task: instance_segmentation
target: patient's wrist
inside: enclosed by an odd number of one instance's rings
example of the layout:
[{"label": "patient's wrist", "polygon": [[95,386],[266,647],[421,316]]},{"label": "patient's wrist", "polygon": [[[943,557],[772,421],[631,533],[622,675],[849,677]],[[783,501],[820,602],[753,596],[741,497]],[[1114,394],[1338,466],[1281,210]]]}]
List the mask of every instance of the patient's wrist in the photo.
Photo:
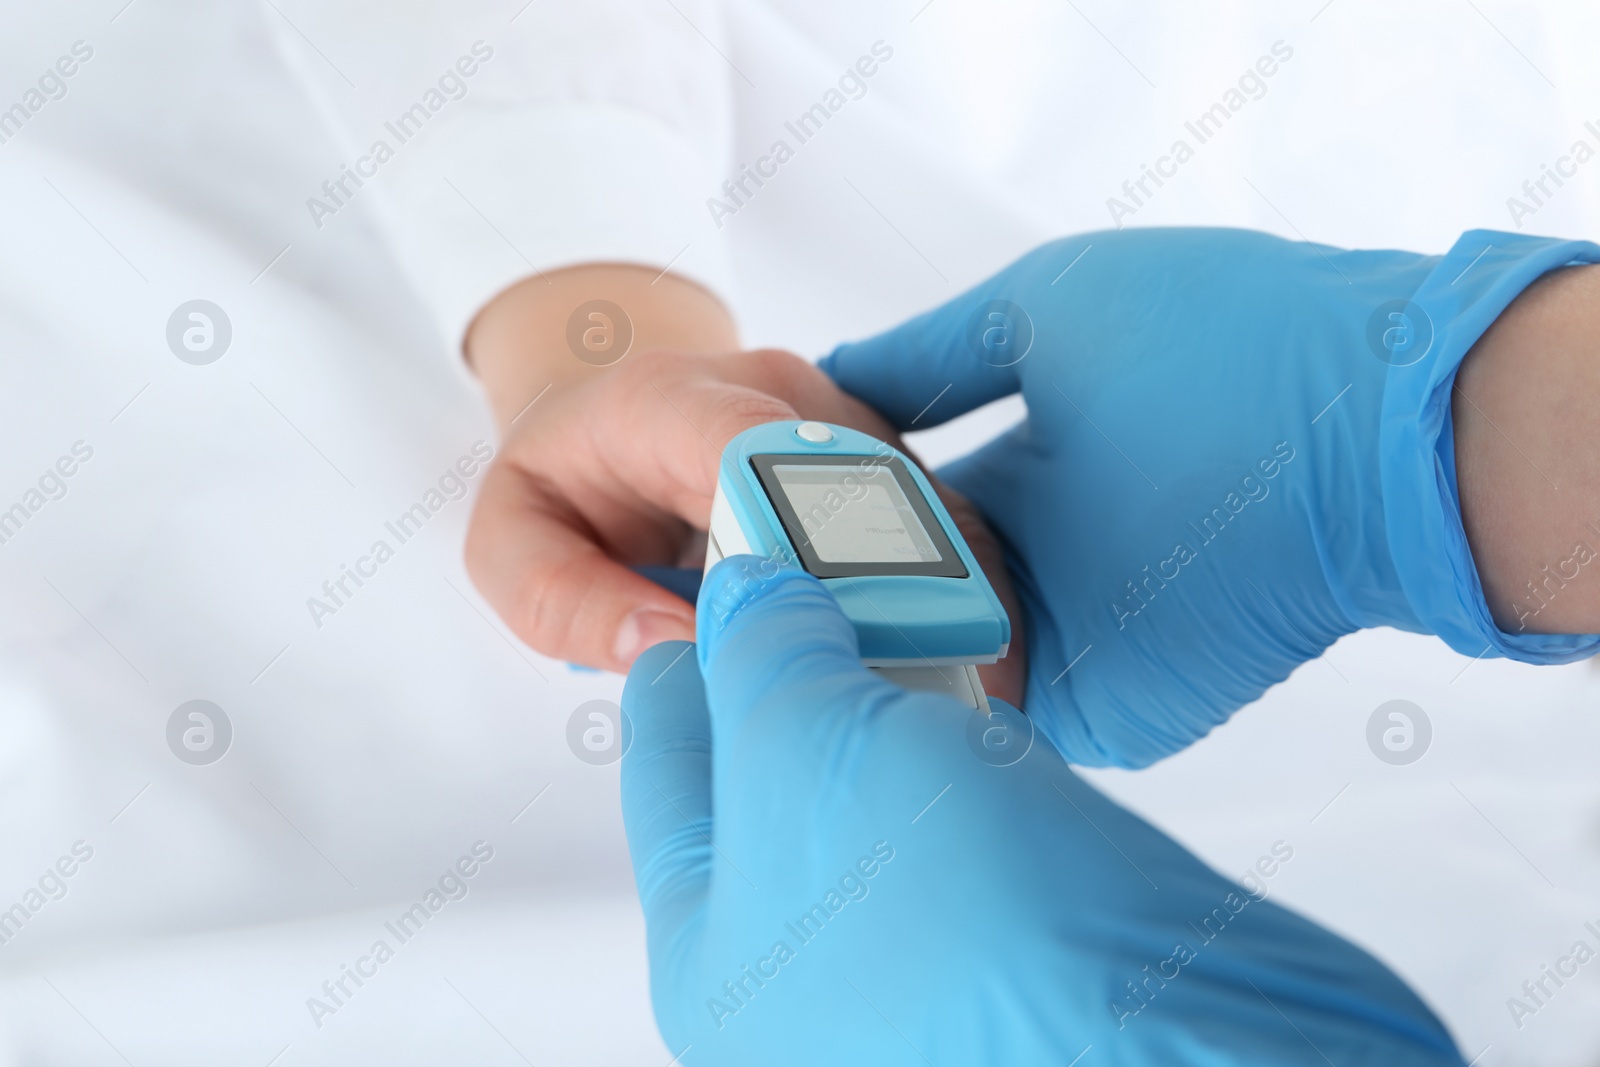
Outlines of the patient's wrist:
[{"label": "patient's wrist", "polygon": [[482,382],[502,436],[536,397],[544,405],[574,387],[606,373],[610,366],[655,348],[704,353],[735,351],[739,339],[731,317],[717,297],[684,277],[641,266],[621,264],[584,264],[527,278],[496,296],[480,312],[469,329],[465,346],[468,362]]}]

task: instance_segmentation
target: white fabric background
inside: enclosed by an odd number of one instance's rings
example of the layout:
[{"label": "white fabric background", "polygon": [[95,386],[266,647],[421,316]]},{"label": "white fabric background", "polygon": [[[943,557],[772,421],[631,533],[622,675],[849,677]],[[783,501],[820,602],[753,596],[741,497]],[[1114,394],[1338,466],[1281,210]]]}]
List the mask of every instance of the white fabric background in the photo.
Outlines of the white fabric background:
[{"label": "white fabric background", "polygon": [[[1280,38],[1295,57],[1131,222],[1242,225],[1337,243],[1440,251],[1469,226],[1512,226],[1504,201],[1600,119],[1599,17],[1584,5],[1489,2],[1144,3],[940,0],[884,4],[534,0],[449,6],[100,0],[51,6],[0,3],[0,107],[10,106],[77,39],[95,55],[0,153],[0,508],[13,503],[80,438],[95,455],[0,553],[0,904],[7,907],[80,838],[95,855],[0,953],[0,1064],[668,1063],[649,1016],[641,936],[610,768],[583,765],[565,747],[566,717],[586,698],[618,695],[619,678],[576,672],[513,644],[469,585],[459,559],[469,501],[452,502],[320,630],[304,603],[492,428],[456,352],[475,304],[527,271],[595,257],[669,263],[723,293],[749,342],[816,354],[949,297],[1048,235],[1107,226],[1106,201]],[[1273,893],[1369,947],[1415,983],[1482,1065],[1600,1063],[1600,964],[1590,966],[1518,1030],[1504,1003],[1600,919],[1600,681],[1588,666],[1537,669],[1457,657],[1432,640],[1376,631],[1347,639],[1196,748],[1145,773],[1092,776],[1228,872],[1240,872],[1280,838],[1296,848]],[[496,849],[463,902],[451,904],[319,1030],[304,1003],[479,838]],[[315,227],[304,201],[480,38],[496,56],[338,215]],[[720,231],[702,204],[881,38],[895,58]],[[1386,767],[1364,747],[1367,715],[1390,698],[1415,700],[1433,717],[1435,747],[1414,767]],[[194,768],[172,758],[162,732],[174,707],[196,697],[224,706],[237,734],[222,762]],[[235,334],[225,358],[202,368],[177,361],[163,338],[173,308],[199,296],[226,308]],[[1541,209],[1529,230],[1591,237],[1600,188],[1594,163]],[[1020,413],[1006,402],[923,437],[928,457],[953,456]]]}]

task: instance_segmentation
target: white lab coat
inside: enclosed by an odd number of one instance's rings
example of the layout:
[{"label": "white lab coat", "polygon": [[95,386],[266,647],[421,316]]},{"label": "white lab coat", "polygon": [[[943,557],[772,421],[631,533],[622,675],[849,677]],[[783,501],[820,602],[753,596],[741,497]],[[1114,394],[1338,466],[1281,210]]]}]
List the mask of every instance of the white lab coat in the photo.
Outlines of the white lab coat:
[{"label": "white lab coat", "polygon": [[[1593,16],[1516,4],[1206,8],[909,2],[876,9],[786,2],[237,3],[229,6],[112,0],[88,10],[6,4],[0,105],[28,111],[0,131],[0,510],[23,502],[27,520],[0,545],[0,910],[22,902],[29,916],[0,947],[0,1063],[437,1063],[442,1062],[667,1063],[649,1018],[642,939],[616,802],[616,768],[587,766],[566,747],[567,716],[585,699],[617,696],[621,680],[549,662],[514,642],[472,589],[459,560],[469,505],[448,476],[494,433],[458,355],[463,330],[483,301],[527,274],[594,259],[672,267],[723,296],[749,342],[816,354],[951,296],[1048,235],[1111,224],[1110,198],[1278,39],[1296,53],[1231,127],[1124,224],[1240,224],[1340,243],[1444,249],[1460,228],[1509,224],[1505,200],[1586,132]],[[1506,1002],[1600,920],[1591,674],[1462,660],[1427,639],[1378,633],[1348,639],[1211,738],[1150,772],[1095,777],[1232,874],[1284,840],[1296,850],[1271,891],[1374,949],[1419,986],[1481,1063],[1592,1063],[1600,985],[1591,967],[1515,1027]],[[1431,709],[1438,751],[1403,770],[1373,761],[1361,736],[1370,709],[1399,695]],[[196,698],[222,706],[235,734],[226,757],[206,767],[180,762],[165,737],[174,708]],[[480,841],[494,853],[390,960],[370,963],[373,943]],[[165,338],[173,309],[198,297],[224,308],[233,340],[214,364],[181,362]],[[1581,234],[1595,222],[1595,176],[1584,171],[1525,220],[1528,229]],[[927,455],[948,457],[1020,413],[1013,401],[923,438]],[[389,526],[433,490],[440,506],[404,541]],[[372,971],[337,1000],[322,990],[349,966]]]}]

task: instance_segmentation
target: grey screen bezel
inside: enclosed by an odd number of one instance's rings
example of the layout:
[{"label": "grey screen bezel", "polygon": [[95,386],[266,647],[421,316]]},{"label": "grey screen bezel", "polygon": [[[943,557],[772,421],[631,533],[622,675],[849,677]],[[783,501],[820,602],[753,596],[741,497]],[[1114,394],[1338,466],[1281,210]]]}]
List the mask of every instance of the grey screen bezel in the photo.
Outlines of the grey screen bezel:
[{"label": "grey screen bezel", "polygon": [[[840,578],[882,576],[918,576],[952,578],[969,578],[968,569],[920,487],[898,457],[866,455],[819,455],[804,453],[764,453],[750,456],[749,462],[805,569],[817,578]],[[778,465],[885,467],[890,471],[941,557],[939,561],[895,563],[829,562],[820,559],[811,544],[800,519],[772,468]]]}]

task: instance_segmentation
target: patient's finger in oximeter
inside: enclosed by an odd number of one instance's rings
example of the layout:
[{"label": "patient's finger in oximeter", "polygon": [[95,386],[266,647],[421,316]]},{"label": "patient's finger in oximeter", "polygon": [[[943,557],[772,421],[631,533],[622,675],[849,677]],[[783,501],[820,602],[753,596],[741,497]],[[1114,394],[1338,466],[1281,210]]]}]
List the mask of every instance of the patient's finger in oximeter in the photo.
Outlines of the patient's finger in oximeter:
[{"label": "patient's finger in oximeter", "polygon": [[733,438],[722,455],[708,541],[707,568],[727,555],[750,553],[803,566],[832,592],[856,630],[864,661],[906,687],[947,692],[973,708],[988,709],[974,666],[993,662],[1008,652],[1010,620],[950,516],[916,463],[884,442],[853,430],[823,423],[787,421],[760,425]]}]

